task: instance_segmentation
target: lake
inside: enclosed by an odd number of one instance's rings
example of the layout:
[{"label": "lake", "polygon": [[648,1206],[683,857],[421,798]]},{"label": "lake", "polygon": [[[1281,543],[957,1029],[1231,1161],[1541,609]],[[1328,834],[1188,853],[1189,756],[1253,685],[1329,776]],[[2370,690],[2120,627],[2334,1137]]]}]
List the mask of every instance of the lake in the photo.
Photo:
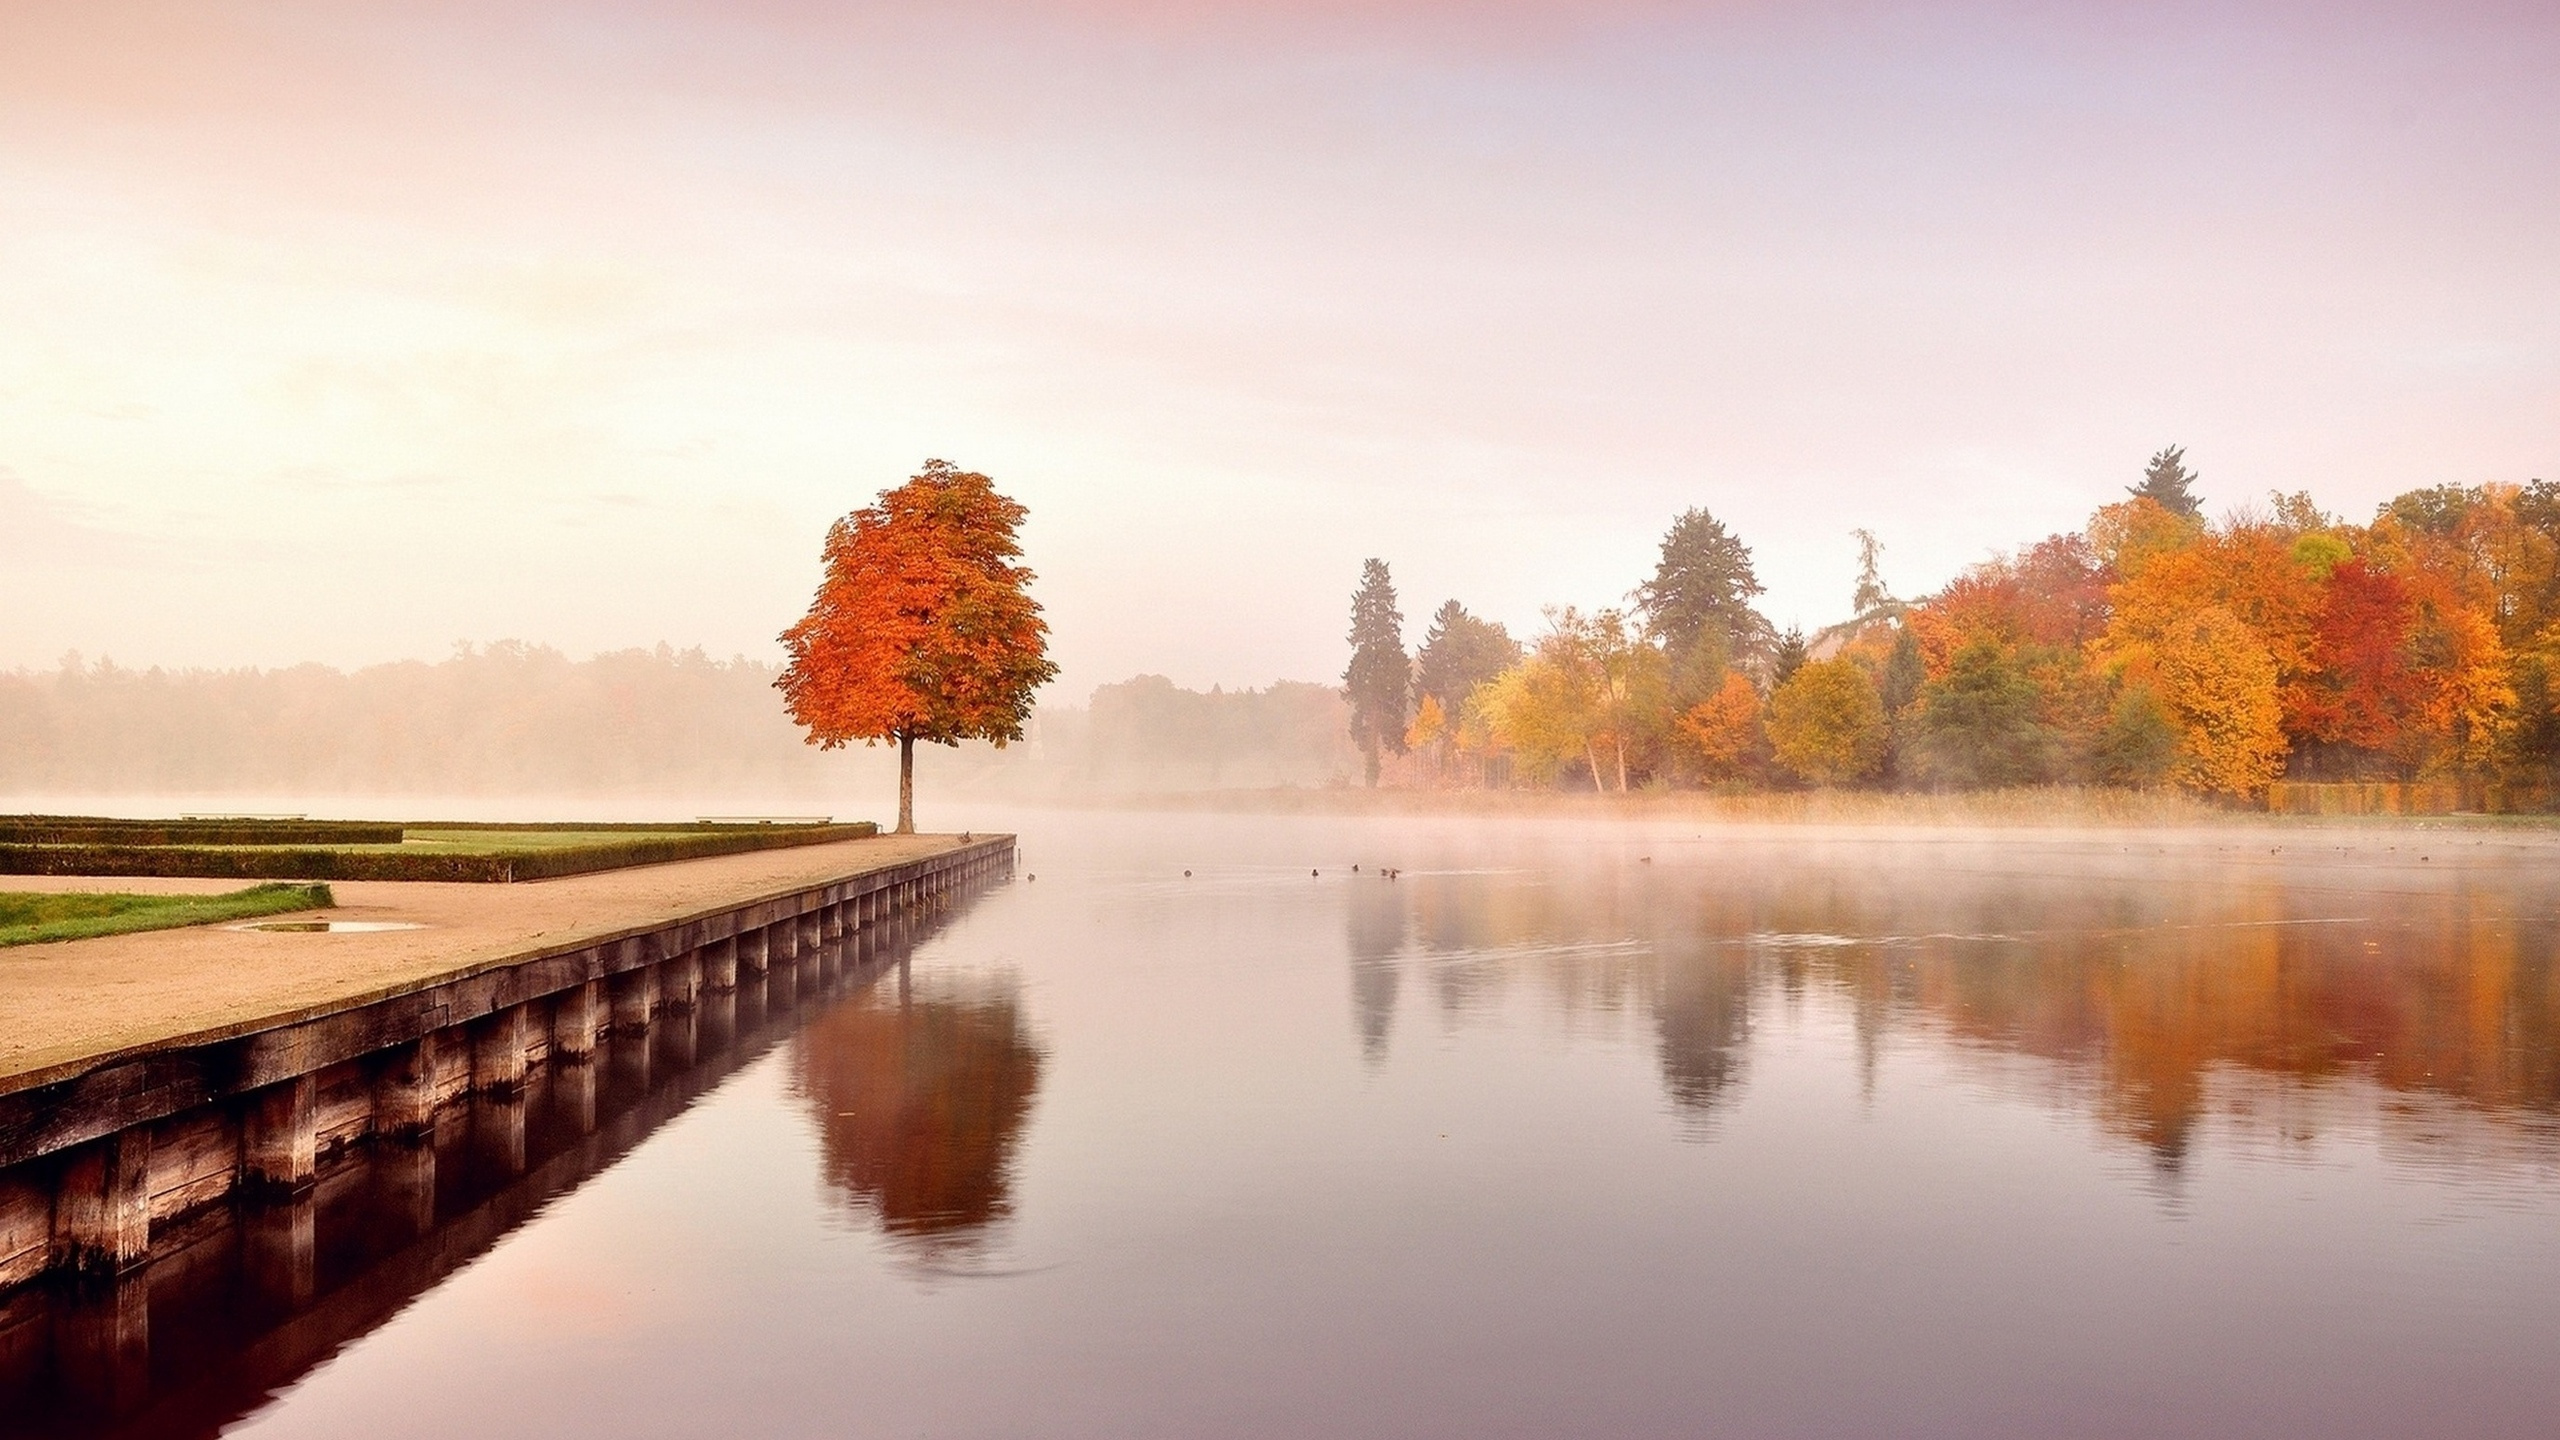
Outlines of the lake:
[{"label": "lake", "polygon": [[508,1115],[455,1117],[425,1188],[370,1160],[322,1195],[317,1286],[281,1297],[258,1283],[256,1234],[209,1237],[199,1279],[154,1277],[146,1376],[106,1387],[0,1347],[0,1432],[297,1436],[2549,1435],[2560,1421],[2560,849],[2527,832],[2240,828],[2183,834],[1699,829],[1682,823],[1035,813],[953,817],[1022,832],[1022,871],[806,1002],[758,995],[535,1093]]}]

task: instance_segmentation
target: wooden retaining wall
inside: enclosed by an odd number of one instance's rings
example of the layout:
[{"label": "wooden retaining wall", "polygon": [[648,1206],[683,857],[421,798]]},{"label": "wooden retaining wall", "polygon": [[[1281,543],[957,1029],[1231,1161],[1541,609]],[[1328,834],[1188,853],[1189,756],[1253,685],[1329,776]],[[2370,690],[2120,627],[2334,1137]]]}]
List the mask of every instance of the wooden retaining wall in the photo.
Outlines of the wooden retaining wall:
[{"label": "wooden retaining wall", "polygon": [[0,1094],[0,1293],[55,1272],[106,1280],[140,1267],[191,1218],[227,1201],[288,1201],[311,1191],[325,1161],[354,1144],[426,1144],[448,1109],[467,1097],[512,1097],[540,1067],[585,1067],[603,1037],[645,1033],[662,1015],[690,1013],[705,994],[725,994],[755,976],[777,997],[825,982],[851,936],[1013,870],[1014,840],[998,837],[841,881],[490,967],[338,1010],[200,1044],[172,1043]]}]

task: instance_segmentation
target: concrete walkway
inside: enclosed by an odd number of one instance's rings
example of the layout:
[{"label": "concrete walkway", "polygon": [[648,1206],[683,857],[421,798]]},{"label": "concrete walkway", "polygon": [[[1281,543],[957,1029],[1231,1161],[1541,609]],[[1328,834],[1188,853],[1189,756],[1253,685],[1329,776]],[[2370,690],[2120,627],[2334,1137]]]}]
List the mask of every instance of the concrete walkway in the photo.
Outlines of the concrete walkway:
[{"label": "concrete walkway", "polygon": [[[331,919],[406,922],[423,928],[371,933],[276,933],[208,926],[0,949],[0,1093],[12,1091],[79,1061],[175,1040],[244,1033],[542,953],[737,907],[958,848],[953,836],[886,836],[514,884],[331,882],[338,909],[324,913]],[[225,891],[253,882],[2,877],[13,890]]]}]

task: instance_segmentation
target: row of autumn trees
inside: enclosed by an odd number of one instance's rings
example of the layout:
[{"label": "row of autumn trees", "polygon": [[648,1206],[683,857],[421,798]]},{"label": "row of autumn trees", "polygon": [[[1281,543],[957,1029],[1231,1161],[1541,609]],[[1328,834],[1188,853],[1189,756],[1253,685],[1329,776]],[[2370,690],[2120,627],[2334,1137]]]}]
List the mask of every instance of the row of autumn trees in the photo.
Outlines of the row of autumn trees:
[{"label": "row of autumn trees", "polygon": [[1525,645],[1452,600],[1434,615],[1417,656],[1406,657],[1388,566],[1370,560],[1355,598],[1345,694],[1373,784],[1388,754],[1424,783],[1565,783],[1619,791],[1641,784],[1974,787],[2065,782],[2178,788],[2247,797],[2276,780],[2481,780],[2540,797],[2560,760],[2560,484],[2443,486],[2401,494],[2361,524],[2322,512],[2307,494],[2279,495],[2209,523],[2180,450],[2157,454],[2126,500],[2101,508],[2086,527],[1980,563],[1923,600],[1894,600],[1878,575],[1878,544],[1864,532],[1852,618],[1812,636],[1776,631],[1751,603],[1761,592],[1746,545],[1702,509],[1680,515],[1663,540],[1659,564],[1625,609],[1550,609],[1545,633]]}]

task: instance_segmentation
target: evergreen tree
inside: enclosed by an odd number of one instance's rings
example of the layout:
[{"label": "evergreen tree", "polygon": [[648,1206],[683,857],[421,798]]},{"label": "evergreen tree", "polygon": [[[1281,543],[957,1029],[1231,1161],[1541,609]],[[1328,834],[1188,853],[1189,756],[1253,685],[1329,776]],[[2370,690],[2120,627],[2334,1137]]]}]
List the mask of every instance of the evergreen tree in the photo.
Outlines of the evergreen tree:
[{"label": "evergreen tree", "polygon": [[1988,639],[1973,640],[1952,657],[1945,675],[1923,687],[1912,722],[1918,774],[1937,785],[1959,789],[2037,783],[2049,777],[2056,739],[2039,717],[2040,696],[2034,681],[2017,659]]},{"label": "evergreen tree", "polygon": [[1704,509],[1693,508],[1678,516],[1663,540],[1655,576],[1637,587],[1635,597],[1650,630],[1671,656],[1685,657],[1711,635],[1719,639],[1726,655],[1763,653],[1773,637],[1769,624],[1749,603],[1764,590],[1754,572],[1749,548]]},{"label": "evergreen tree", "polygon": [[2127,488],[2130,495],[2151,499],[2172,513],[2190,519],[2201,518],[2201,502],[2191,489],[2201,478],[2185,466],[2183,447],[2170,446],[2154,455],[2147,466],[2141,484]]},{"label": "evergreen tree", "polygon": [[1456,716],[1473,690],[1520,660],[1522,647],[1511,638],[1503,625],[1473,616],[1461,603],[1452,598],[1435,612],[1417,655],[1413,687],[1416,695],[1436,698],[1447,715]]},{"label": "evergreen tree", "polygon": [[2165,782],[2176,760],[2179,738],[2177,729],[2151,689],[2129,685],[2121,694],[2096,739],[2091,758],[2096,776],[2105,783],[2131,787],[2151,787]]},{"label": "evergreen tree", "polygon": [[1352,600],[1352,627],[1348,638],[1354,652],[1345,674],[1344,696],[1351,706],[1350,734],[1364,756],[1367,783],[1374,787],[1379,776],[1381,746],[1398,753],[1403,752],[1411,666],[1401,641],[1402,620],[1387,564],[1374,558],[1364,561],[1361,583]]},{"label": "evergreen tree", "polygon": [[1685,710],[1720,693],[1732,668],[1731,640],[1719,626],[1706,626],[1686,651],[1671,651],[1667,644],[1663,647],[1668,661],[1669,700],[1675,710]]},{"label": "evergreen tree", "polygon": [[1880,687],[1882,701],[1889,715],[1898,716],[1917,699],[1927,680],[1924,657],[1911,630],[1905,625],[1897,628],[1895,643],[1884,666]]},{"label": "evergreen tree", "polygon": [[1789,681],[1807,662],[1809,655],[1809,646],[1799,626],[1790,626],[1788,630],[1777,639],[1771,653],[1771,685],[1773,690]]}]

